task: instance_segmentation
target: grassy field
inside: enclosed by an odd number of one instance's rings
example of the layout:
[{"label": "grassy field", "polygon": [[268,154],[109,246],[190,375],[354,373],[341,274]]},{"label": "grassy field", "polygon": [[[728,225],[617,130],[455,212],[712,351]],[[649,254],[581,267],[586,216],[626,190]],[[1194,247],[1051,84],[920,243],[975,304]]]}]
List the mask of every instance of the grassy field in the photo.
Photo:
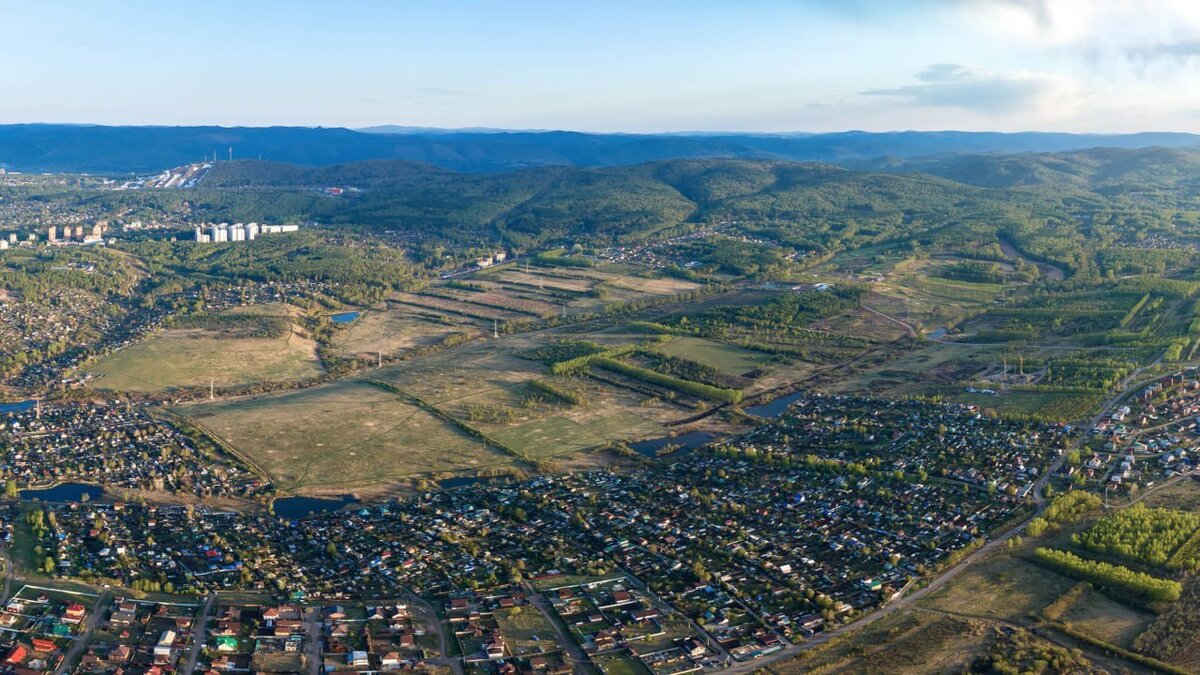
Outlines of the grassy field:
[{"label": "grassy field", "polygon": [[768,666],[763,671],[772,675],[798,675],[811,672],[830,673],[892,673],[901,674],[966,672],[965,668],[977,657],[986,652],[993,640],[993,633],[974,620],[939,616],[931,613],[907,610],[885,618],[843,638],[818,647],[795,658]]},{"label": "grassy field", "polygon": [[614,652],[592,656],[593,662],[604,675],[650,675],[650,670],[644,666],[641,662],[621,653]]},{"label": "grassy field", "polygon": [[905,354],[879,367],[865,370],[849,378],[837,382],[829,388],[836,392],[878,395],[908,395],[913,387],[960,382],[992,363],[996,358],[991,348],[969,345],[935,343],[923,349]]},{"label": "grassy field", "polygon": [[1132,648],[1134,639],[1154,621],[1155,615],[1117,602],[1094,590],[1089,589],[1082,594],[1077,601],[1071,604],[1062,615],[1061,620],[1075,629],[1127,649]]},{"label": "grassy field", "polygon": [[[89,369],[100,377],[94,387],[104,390],[151,392],[188,387],[208,387],[211,381],[219,387],[243,385],[258,382],[282,382],[299,381],[320,375],[322,371],[316,355],[316,344],[293,329],[278,337],[245,337],[227,332],[217,327],[169,329],[102,359]],[[259,307],[238,308],[235,313],[281,317],[286,308],[266,305]]]},{"label": "grassy field", "polygon": [[[664,402],[647,402],[643,396],[580,376],[559,384],[582,395],[588,403],[576,406],[553,401],[530,401],[535,394],[526,383],[547,376],[545,365],[515,355],[547,343],[546,335],[507,335],[497,340],[482,340],[374,372],[372,376],[404,391],[496,439],[533,460],[559,458],[614,440],[628,440],[662,434],[662,423],[685,415],[688,411]],[[596,339],[621,344],[624,337],[607,335]]]},{"label": "grassy field", "polygon": [[686,336],[674,338],[657,349],[668,355],[692,360],[712,367],[727,375],[740,375],[756,369],[771,359],[771,355],[735,346],[725,344],[702,338]]},{"label": "grassy field", "polygon": [[363,382],[349,380],[288,393],[178,407],[174,411],[191,419],[274,478],[280,488],[289,491],[318,491],[377,484],[430,474],[512,466],[512,458],[459,431],[432,414],[384,390]]},{"label": "grassy field", "polygon": [[819,321],[811,325],[811,329],[859,337],[882,343],[895,341],[909,334],[900,324],[885,319],[864,309],[860,308]]},{"label": "grassy field", "polygon": [[934,261],[908,259],[896,262],[892,269],[886,269],[890,263],[886,263],[877,272],[879,280],[872,284],[872,293],[864,297],[863,304],[912,324],[921,323],[927,330],[946,325],[986,310],[1003,291],[1003,287],[997,284],[985,284],[945,279],[928,275],[938,263]]},{"label": "grassy field", "polygon": [[1103,395],[1071,392],[1037,391],[1025,391],[1011,390],[992,395],[967,392],[956,386],[953,391],[946,392],[947,400],[978,405],[1002,413],[1025,414],[1034,414],[1049,418],[1065,421],[1078,420],[1091,417],[1102,403]]},{"label": "grassy field", "polygon": [[556,650],[558,646],[554,638],[555,631],[549,620],[534,607],[524,606],[494,613],[495,618],[510,650],[517,655],[537,654]]},{"label": "grassy field", "polygon": [[[581,395],[585,403],[576,405],[540,393],[528,383],[549,376],[544,363],[519,356],[562,337],[555,332],[531,332],[473,341],[364,373],[360,377],[297,391],[183,406],[176,409],[269,475],[283,491],[328,492],[395,483],[411,479],[511,469],[521,462],[503,449],[534,462],[549,460],[572,467],[592,466],[600,459],[585,451],[616,441],[631,441],[665,435],[665,424],[696,413],[693,408],[584,376],[557,378],[556,385]],[[644,340],[646,336],[604,331],[586,334],[587,339],[614,346]],[[725,355],[746,351],[734,348],[726,352],[718,343],[699,344]],[[370,312],[349,329],[370,327]],[[494,440],[494,447],[477,438],[476,433]],[[714,417],[713,425],[725,423]]]},{"label": "grassy field", "polygon": [[1053,573],[1015,556],[1000,553],[972,566],[950,584],[921,600],[920,604],[931,609],[957,614],[1017,621],[1027,619],[1037,614],[1075,584],[1073,580]]},{"label": "grassy field", "polygon": [[274,303],[254,304],[241,306],[228,309],[223,313],[233,315],[271,316],[278,317],[287,317],[296,315],[300,311],[297,307],[281,302],[272,302]]},{"label": "grassy field", "polygon": [[1143,501],[1147,508],[1153,508],[1160,507],[1177,509],[1187,511],[1200,511],[1200,482],[1192,480],[1185,480],[1149,494]]},{"label": "grassy field", "polygon": [[650,299],[657,296],[672,295],[697,289],[700,284],[686,280],[655,276],[646,269],[616,265],[602,265],[595,268],[577,269],[517,265],[485,270],[471,277],[470,282],[478,287],[476,302],[494,303],[495,307],[522,308],[528,311],[555,313],[565,308],[567,314],[599,311],[608,303]]},{"label": "grassy field", "polygon": [[890,673],[901,674],[957,672],[986,650],[992,639],[991,632],[978,623],[970,620],[946,617],[939,617],[887,643],[884,648],[874,650],[833,670],[840,673]]},{"label": "grassy field", "polygon": [[543,592],[548,590],[570,586],[603,581],[614,579],[624,579],[623,575],[617,574],[603,576],[578,575],[566,574],[540,579],[535,579],[530,581],[530,585],[536,590]]},{"label": "grassy field", "polygon": [[661,425],[630,412],[617,410],[610,412],[584,416],[579,422],[564,415],[557,415],[491,431],[491,435],[509,446],[521,450],[534,459],[547,459],[601,445],[610,441],[617,441],[652,435],[661,431]]},{"label": "grassy field", "polygon": [[257,653],[253,655],[251,665],[256,672],[300,672],[303,668],[303,655],[299,654],[279,653]]},{"label": "grassy field", "polygon": [[363,356],[369,358],[381,353],[384,357],[395,356],[414,348],[438,343],[448,335],[458,332],[474,335],[482,334],[479,322],[462,317],[448,314],[436,315],[418,311],[408,306],[391,303],[382,303],[379,307],[368,310],[356,321],[338,332],[334,342],[344,356]]}]

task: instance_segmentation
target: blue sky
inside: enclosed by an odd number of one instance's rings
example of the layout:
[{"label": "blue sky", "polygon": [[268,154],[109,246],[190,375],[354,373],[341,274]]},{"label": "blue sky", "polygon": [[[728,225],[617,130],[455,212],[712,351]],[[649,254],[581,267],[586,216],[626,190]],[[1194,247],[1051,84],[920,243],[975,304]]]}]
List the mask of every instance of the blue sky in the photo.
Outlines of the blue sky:
[{"label": "blue sky", "polygon": [[0,0],[0,43],[7,59],[0,71],[0,122],[364,126],[386,124],[447,127],[546,128],[630,132],[703,130],[790,131],[933,129],[1055,130],[1099,132],[1154,130],[1200,131],[1200,2],[1189,0],[643,0],[405,1],[205,0],[198,2]]}]

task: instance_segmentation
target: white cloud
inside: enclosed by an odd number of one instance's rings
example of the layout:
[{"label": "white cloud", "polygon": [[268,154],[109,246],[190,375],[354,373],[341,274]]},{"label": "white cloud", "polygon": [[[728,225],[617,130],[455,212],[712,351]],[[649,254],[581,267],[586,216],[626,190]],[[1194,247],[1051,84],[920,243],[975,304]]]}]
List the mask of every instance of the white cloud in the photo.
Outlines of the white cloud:
[{"label": "white cloud", "polygon": [[969,18],[981,30],[1033,45],[1077,51],[1093,58],[1106,55],[1126,55],[1137,53],[1171,55],[1174,50],[1200,40],[1200,3],[1195,0],[958,0],[952,5],[966,10]]},{"label": "white cloud", "polygon": [[1074,83],[1064,78],[1025,72],[1006,72],[987,70],[959,64],[943,63],[931,65],[916,75],[917,83],[890,88],[868,90],[862,93],[867,96],[888,97],[899,103],[928,108],[953,108],[992,115],[1019,113],[1041,114],[1050,111],[1066,112],[1075,108],[1079,98],[1078,89]]}]

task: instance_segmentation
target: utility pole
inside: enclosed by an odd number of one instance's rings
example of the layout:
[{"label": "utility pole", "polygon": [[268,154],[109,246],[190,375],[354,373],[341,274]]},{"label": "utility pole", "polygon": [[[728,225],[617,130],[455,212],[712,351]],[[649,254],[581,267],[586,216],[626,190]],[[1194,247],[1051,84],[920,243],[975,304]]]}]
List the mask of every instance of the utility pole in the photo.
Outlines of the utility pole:
[{"label": "utility pole", "polygon": [[495,318],[493,321],[493,339],[499,339],[498,328],[498,322]]},{"label": "utility pole", "polygon": [[210,400],[215,400],[215,379],[210,377]]},{"label": "utility pole", "polygon": [[378,353],[377,351],[378,359],[377,368],[381,368],[382,366],[382,353],[380,350]]}]

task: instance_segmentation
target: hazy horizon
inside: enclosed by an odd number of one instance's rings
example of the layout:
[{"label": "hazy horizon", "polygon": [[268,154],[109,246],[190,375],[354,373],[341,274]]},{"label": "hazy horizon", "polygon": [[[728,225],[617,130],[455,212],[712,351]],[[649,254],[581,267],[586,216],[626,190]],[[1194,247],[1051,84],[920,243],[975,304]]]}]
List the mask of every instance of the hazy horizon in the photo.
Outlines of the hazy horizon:
[{"label": "hazy horizon", "polygon": [[1089,136],[1190,135],[1200,136],[1200,130],[1143,129],[1130,131],[1097,132],[1087,131],[1059,131],[1033,128],[1008,130],[948,128],[919,129],[913,128],[879,129],[845,128],[822,131],[788,130],[745,131],[730,129],[672,129],[637,131],[603,131],[573,128],[512,128],[488,126],[454,127],[420,126],[381,124],[359,127],[321,124],[229,124],[196,122],[184,124],[147,122],[143,123],[53,122],[35,121],[0,122],[0,126],[38,126],[140,128],[198,128],[259,129],[276,128],[344,130],[367,133],[390,133],[382,130],[394,128],[397,135],[412,134],[540,134],[559,133],[618,136],[776,136],[826,136],[844,134],[868,134],[873,135],[904,134],[989,134],[1010,135],[1035,134]]},{"label": "hazy horizon", "polygon": [[361,0],[332,7],[318,2],[213,2],[204,11],[142,0],[111,6],[0,1],[0,40],[29,67],[0,71],[0,123],[64,123],[117,125],[321,126],[355,128],[388,125],[446,128],[565,129],[599,133],[658,133],[713,129],[733,133],[931,130],[1131,133],[1145,130],[1200,131],[1200,6],[1182,1],[919,0],[911,3],[756,0],[734,4],[703,0],[668,0],[649,7],[637,3],[461,2],[446,4]]}]

